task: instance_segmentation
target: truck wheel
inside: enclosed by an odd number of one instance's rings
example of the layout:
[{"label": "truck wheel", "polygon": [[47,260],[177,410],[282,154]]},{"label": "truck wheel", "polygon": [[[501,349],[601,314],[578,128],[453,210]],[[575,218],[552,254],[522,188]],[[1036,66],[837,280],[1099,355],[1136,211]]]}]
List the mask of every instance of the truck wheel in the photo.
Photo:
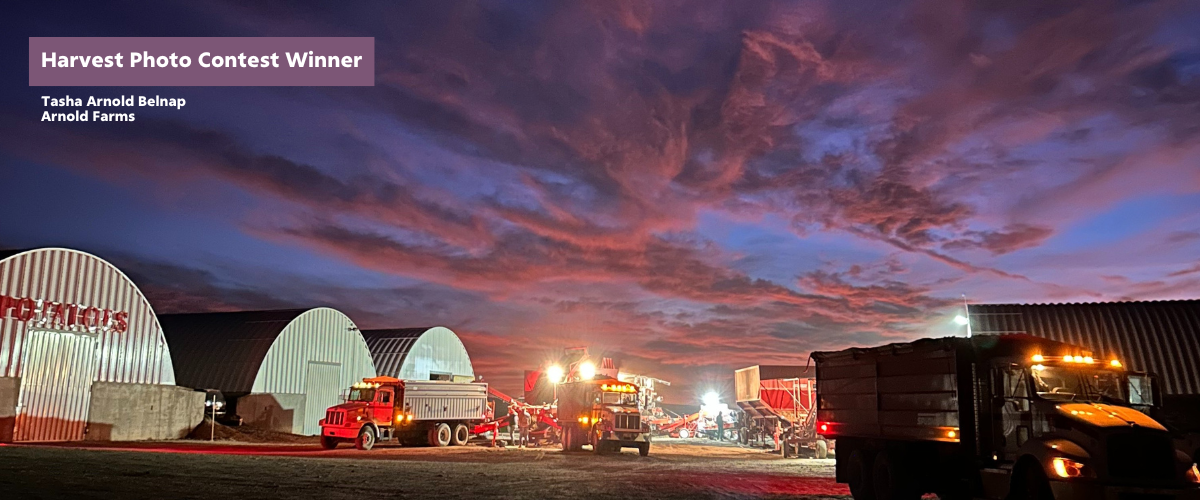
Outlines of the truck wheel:
[{"label": "truck wheel", "polygon": [[561,440],[562,450],[565,452],[570,450],[571,443],[570,440],[570,434],[569,430],[564,428],[561,436]]},{"label": "truck wheel", "polygon": [[686,439],[690,436],[690,432],[686,429],[680,429],[678,433],[680,439]]},{"label": "truck wheel", "polygon": [[905,472],[897,462],[892,460],[889,454],[885,451],[881,451],[876,456],[872,469],[872,480],[876,500],[915,500],[919,498],[909,479],[910,475]]},{"label": "truck wheel", "polygon": [[818,440],[816,443],[816,448],[815,452],[816,458],[820,459],[824,459],[828,458],[828,443],[823,440]]},{"label": "truck wheel", "polygon": [[1054,498],[1049,486],[1048,481],[1040,466],[1035,461],[1027,461],[1020,467],[1018,473],[1013,475],[1013,480],[1008,499],[1013,500],[1050,500]]},{"label": "truck wheel", "polygon": [[338,444],[338,439],[333,437],[325,436],[321,436],[320,441],[321,447],[326,450],[331,450],[336,448]]},{"label": "truck wheel", "polygon": [[449,445],[452,439],[452,433],[450,427],[444,423],[438,423],[429,430],[428,442],[429,446],[438,447],[444,447]]},{"label": "truck wheel", "polygon": [[376,437],[374,429],[370,426],[364,426],[361,430],[355,442],[355,446],[357,449],[366,451],[372,449],[376,441]]},{"label": "truck wheel", "polygon": [[455,446],[462,446],[467,444],[470,436],[469,430],[465,424],[458,423],[454,426],[451,444]]},{"label": "truck wheel", "polygon": [[849,454],[845,468],[846,480],[852,496],[856,500],[875,500],[874,491],[868,466],[862,450],[855,449]]},{"label": "truck wheel", "polygon": [[646,457],[649,455],[650,447],[650,442],[638,443],[639,456]]}]

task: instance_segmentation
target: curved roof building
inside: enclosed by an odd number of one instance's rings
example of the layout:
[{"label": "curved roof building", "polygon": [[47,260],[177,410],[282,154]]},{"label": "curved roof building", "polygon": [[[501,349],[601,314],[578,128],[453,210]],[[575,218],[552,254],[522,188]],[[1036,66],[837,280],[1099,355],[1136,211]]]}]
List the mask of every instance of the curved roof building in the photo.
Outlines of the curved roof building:
[{"label": "curved roof building", "polygon": [[370,353],[356,325],[344,314],[329,307],[292,310],[160,315],[159,319],[176,359],[176,380],[181,385],[202,389],[217,389],[236,401],[233,408],[248,423],[283,431],[311,435],[319,432],[318,422],[327,408],[339,403],[342,391],[364,378],[377,376]]},{"label": "curved roof building", "polygon": [[[66,441],[83,439],[93,401],[93,388],[98,384],[139,384],[151,386],[172,386],[176,379],[170,351],[152,307],[138,288],[124,273],[105,260],[85,252],[60,248],[45,248],[32,250],[0,252],[0,378],[19,378],[17,400],[10,401],[0,392],[0,414],[16,415],[12,430],[0,429],[0,441]],[[131,418],[135,410],[125,412]]]},{"label": "curved roof building", "polygon": [[381,375],[394,377],[403,380],[440,380],[473,381],[475,377],[471,360],[459,337],[451,330],[444,327],[368,330],[362,332],[374,361],[377,371]]}]

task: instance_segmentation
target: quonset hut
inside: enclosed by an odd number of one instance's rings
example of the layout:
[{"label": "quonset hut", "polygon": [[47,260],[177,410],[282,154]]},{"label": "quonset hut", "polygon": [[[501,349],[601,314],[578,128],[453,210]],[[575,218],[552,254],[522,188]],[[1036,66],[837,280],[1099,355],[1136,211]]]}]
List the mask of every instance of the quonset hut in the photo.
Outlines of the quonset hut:
[{"label": "quonset hut", "polygon": [[333,308],[296,309],[293,310],[160,315],[160,319],[168,342],[175,354],[176,378],[179,384],[202,389],[221,390],[230,406],[227,411],[235,412],[247,425],[304,435],[317,435],[320,429],[318,423],[327,408],[341,403],[341,394],[354,383],[377,375],[370,354],[355,324],[344,314]]},{"label": "quonset hut", "polygon": [[176,386],[170,351],[151,307],[136,285],[121,270],[92,254],[61,248],[47,248],[24,251],[0,252],[0,441],[53,441],[166,439],[183,437],[202,420],[204,394]]},{"label": "quonset hut", "polygon": [[447,327],[436,327],[369,330],[362,332],[379,374],[403,380],[446,380],[460,382],[472,382],[475,378],[472,363],[466,350],[458,336]]}]

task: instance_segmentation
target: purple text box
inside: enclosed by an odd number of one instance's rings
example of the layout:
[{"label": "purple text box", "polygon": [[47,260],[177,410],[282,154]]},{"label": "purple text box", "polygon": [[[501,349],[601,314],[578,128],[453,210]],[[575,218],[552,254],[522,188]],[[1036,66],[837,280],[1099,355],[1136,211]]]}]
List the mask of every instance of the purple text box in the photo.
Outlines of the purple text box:
[{"label": "purple text box", "polygon": [[[374,86],[374,37],[34,37],[29,37],[29,86]],[[185,56],[189,66],[183,67]]]}]

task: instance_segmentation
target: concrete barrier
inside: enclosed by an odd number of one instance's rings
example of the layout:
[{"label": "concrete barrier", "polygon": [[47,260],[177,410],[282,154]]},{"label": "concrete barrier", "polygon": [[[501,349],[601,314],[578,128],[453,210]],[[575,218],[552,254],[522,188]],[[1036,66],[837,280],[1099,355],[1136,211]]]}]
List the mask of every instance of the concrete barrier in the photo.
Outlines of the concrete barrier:
[{"label": "concrete barrier", "polygon": [[191,389],[170,385],[136,384],[97,382],[93,384],[86,440],[103,440],[121,441],[167,439],[178,439],[184,437],[203,420],[205,394]]}]

